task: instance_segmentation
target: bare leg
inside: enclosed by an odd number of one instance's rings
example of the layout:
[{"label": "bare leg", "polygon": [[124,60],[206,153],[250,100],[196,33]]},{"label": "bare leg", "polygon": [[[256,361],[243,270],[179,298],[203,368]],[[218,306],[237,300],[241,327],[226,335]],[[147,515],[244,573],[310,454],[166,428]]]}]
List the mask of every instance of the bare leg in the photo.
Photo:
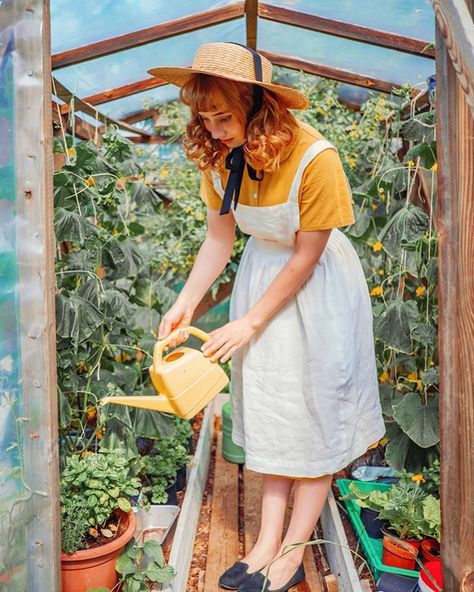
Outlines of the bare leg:
[{"label": "bare leg", "polygon": [[281,476],[263,474],[262,499],[261,524],[259,535],[255,545],[248,555],[242,560],[249,565],[248,571],[251,573],[257,571],[270,562],[272,558],[276,555],[281,545],[287,503],[290,491],[293,484],[293,479]]},{"label": "bare leg", "polygon": [[[327,497],[332,479],[332,475],[328,475],[313,479],[295,479],[295,492],[293,509],[289,526],[278,552],[275,556],[278,557],[287,546],[297,543],[307,542],[311,537]],[[271,584],[271,589],[277,589],[285,585],[294,574],[303,560],[305,547],[301,546],[293,549],[277,559],[271,564],[268,574]],[[261,569],[262,573],[267,574],[267,569]]]}]

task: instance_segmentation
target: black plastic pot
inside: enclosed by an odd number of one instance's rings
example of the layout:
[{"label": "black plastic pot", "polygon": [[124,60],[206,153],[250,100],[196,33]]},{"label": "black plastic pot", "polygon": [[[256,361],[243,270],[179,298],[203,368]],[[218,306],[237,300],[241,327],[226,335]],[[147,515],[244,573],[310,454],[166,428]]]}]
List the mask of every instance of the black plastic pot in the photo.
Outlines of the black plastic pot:
[{"label": "black plastic pot", "polygon": [[166,505],[178,505],[177,494],[177,486],[176,479],[172,484],[167,487],[165,491],[166,491],[168,495],[168,499],[166,503]]},{"label": "black plastic pot", "polygon": [[379,519],[379,512],[370,508],[361,508],[360,516],[361,520],[365,527],[367,533],[369,537],[376,539],[382,539],[383,535],[382,528],[386,528],[388,525],[388,521]]},{"label": "black plastic pot", "polygon": [[176,477],[176,487],[177,491],[183,491],[186,486],[186,466],[184,466],[179,469],[178,469]]}]

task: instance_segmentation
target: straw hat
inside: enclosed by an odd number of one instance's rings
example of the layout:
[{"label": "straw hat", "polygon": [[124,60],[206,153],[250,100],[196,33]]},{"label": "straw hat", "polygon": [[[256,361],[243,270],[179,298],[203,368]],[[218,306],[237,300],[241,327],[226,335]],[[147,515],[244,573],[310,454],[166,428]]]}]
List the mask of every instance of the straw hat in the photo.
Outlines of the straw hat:
[{"label": "straw hat", "polygon": [[226,79],[255,84],[271,91],[278,96],[282,104],[290,109],[306,109],[309,104],[307,98],[300,92],[292,88],[277,84],[271,84],[272,72],[272,65],[270,61],[260,54],[262,65],[262,82],[256,80],[254,61],[251,51],[242,46],[231,43],[214,42],[202,45],[198,49],[192,67],[160,67],[148,70],[149,74],[178,86],[183,86],[196,74],[206,74]]}]

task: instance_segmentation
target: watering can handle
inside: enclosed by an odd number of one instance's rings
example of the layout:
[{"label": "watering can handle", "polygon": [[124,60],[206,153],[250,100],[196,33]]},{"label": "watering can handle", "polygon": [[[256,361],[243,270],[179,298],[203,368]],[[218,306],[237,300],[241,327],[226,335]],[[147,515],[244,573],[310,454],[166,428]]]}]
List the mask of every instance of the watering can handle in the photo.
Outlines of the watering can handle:
[{"label": "watering can handle", "polygon": [[202,330],[192,326],[185,328],[179,328],[172,332],[164,339],[157,341],[154,347],[153,363],[154,367],[161,363],[162,359],[162,354],[165,347],[183,330],[187,331],[190,335],[194,335],[200,339],[204,342],[208,341],[210,339],[210,335]]}]

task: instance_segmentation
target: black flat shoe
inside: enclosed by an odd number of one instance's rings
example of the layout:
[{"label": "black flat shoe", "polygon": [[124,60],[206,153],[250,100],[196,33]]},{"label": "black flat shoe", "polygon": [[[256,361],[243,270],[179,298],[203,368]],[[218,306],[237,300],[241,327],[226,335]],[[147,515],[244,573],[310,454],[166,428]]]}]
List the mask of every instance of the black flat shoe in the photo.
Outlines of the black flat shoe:
[{"label": "black flat shoe", "polygon": [[221,575],[219,579],[219,585],[223,588],[231,590],[236,590],[250,578],[253,574],[248,573],[248,564],[241,562],[236,562]]},{"label": "black flat shoe", "polygon": [[277,589],[271,589],[271,581],[267,579],[265,584],[265,576],[260,572],[256,572],[249,577],[247,581],[243,583],[243,585],[238,588],[239,592],[287,592],[293,587],[305,580],[305,572],[303,564],[301,564],[293,576],[284,586]]}]

